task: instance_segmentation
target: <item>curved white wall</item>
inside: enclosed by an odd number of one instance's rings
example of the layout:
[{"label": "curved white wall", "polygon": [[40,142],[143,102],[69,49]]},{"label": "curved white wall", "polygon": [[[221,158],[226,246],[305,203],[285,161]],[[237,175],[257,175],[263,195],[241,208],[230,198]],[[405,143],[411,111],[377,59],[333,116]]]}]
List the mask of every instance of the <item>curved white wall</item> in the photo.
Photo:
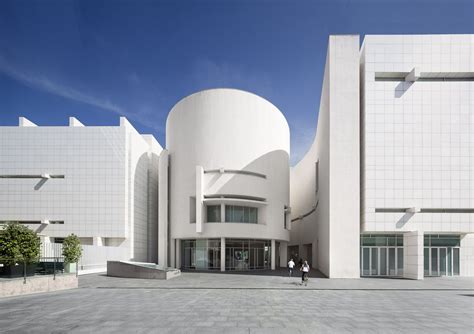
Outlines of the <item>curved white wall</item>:
[{"label": "curved white wall", "polygon": [[[359,227],[360,223],[359,140],[359,37],[352,35],[330,36],[327,55],[315,141],[306,155],[291,171],[291,200],[293,224],[290,245],[299,246],[299,255],[311,259],[313,266],[329,277],[334,278],[346,278],[359,277]],[[318,161],[318,182],[316,182],[316,165]]]},{"label": "curved white wall", "polygon": [[[170,209],[169,222],[171,239],[204,238],[214,238],[218,237],[268,239],[289,241],[289,232],[284,227],[284,206],[289,204],[289,127],[283,115],[276,107],[266,100],[248,92],[231,89],[213,89],[196,93],[185,98],[176,104],[168,116],[166,127],[166,143],[170,155],[169,170],[170,193],[169,197]],[[266,178],[249,175],[226,173],[203,173],[202,178],[202,195],[221,194],[260,197],[265,199],[267,204],[259,207],[259,224],[219,223],[206,223],[205,206],[202,207],[203,219],[202,232],[196,232],[196,224],[191,222],[192,197],[196,196],[196,178],[200,177],[196,171],[196,166],[202,166],[203,170],[241,170],[264,174]]]}]

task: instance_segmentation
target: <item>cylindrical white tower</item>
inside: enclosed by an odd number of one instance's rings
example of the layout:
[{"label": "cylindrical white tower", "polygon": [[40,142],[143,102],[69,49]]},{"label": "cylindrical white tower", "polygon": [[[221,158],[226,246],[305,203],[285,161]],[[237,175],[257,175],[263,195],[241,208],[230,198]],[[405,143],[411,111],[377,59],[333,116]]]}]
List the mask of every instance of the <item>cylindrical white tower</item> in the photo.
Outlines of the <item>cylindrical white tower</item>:
[{"label": "cylindrical white tower", "polygon": [[289,127],[283,114],[267,100],[250,93],[233,89],[213,89],[196,93],[178,101],[169,114],[166,126],[166,142],[169,155],[169,222],[171,253],[176,255],[175,265],[187,269],[249,270],[274,267],[277,261],[279,244],[285,248],[289,238],[287,209],[289,204]]}]

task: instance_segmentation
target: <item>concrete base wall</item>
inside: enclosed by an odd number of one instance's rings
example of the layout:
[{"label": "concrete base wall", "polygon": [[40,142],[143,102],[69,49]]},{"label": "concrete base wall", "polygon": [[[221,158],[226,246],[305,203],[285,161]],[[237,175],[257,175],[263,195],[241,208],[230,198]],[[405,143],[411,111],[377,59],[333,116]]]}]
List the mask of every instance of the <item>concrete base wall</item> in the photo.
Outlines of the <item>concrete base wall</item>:
[{"label": "concrete base wall", "polygon": [[163,279],[167,280],[181,275],[181,271],[178,269],[163,270],[156,268],[148,267],[143,264],[138,263],[136,264],[124,262],[116,261],[107,261],[107,276],[118,277],[133,278],[156,279]]},{"label": "concrete base wall", "polygon": [[62,275],[57,275],[55,279],[52,275],[27,277],[25,285],[23,278],[7,279],[0,279],[0,297],[7,297],[55,291],[69,289],[78,288],[78,279],[75,274],[66,274]]}]

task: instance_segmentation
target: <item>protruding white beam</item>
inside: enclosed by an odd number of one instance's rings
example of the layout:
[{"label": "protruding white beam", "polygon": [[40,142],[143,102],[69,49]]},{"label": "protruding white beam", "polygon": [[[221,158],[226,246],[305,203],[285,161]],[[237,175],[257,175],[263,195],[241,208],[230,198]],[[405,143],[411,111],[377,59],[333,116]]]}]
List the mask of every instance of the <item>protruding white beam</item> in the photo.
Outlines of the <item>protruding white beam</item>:
[{"label": "protruding white beam", "polygon": [[19,117],[19,127],[36,127],[37,125],[26,118],[24,117]]},{"label": "protruding white beam", "polygon": [[85,125],[81,123],[77,118],[73,117],[69,117],[69,126],[72,127],[82,127]]},{"label": "protruding white beam", "polygon": [[95,236],[93,236],[93,245],[96,246],[102,246],[100,247],[104,246],[104,242],[103,237]]},{"label": "protruding white beam", "polygon": [[407,208],[405,212],[408,213],[417,213],[421,212],[420,208],[414,207],[410,207],[412,208]]},{"label": "protruding white beam", "polygon": [[405,77],[405,81],[408,82],[414,82],[418,80],[420,76],[420,72],[419,68],[415,67],[414,67],[410,73]]}]

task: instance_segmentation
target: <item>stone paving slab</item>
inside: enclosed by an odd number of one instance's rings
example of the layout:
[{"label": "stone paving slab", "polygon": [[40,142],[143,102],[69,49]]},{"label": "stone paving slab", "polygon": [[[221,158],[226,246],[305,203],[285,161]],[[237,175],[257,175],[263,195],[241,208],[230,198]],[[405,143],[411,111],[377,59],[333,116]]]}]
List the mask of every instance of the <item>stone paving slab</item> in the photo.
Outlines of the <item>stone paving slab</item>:
[{"label": "stone paving slab", "polygon": [[37,295],[13,297],[0,300],[0,332],[5,333],[271,333],[465,333],[471,333],[474,329],[474,294],[461,291],[436,291],[416,290],[412,291],[350,290],[272,290],[210,289],[105,289],[83,288],[73,290]]},{"label": "stone paving slab", "polygon": [[474,300],[473,279],[460,277],[452,278],[426,279],[422,281],[383,279],[364,279],[344,280],[317,278],[313,274],[307,287],[298,285],[300,278],[289,278],[276,272],[253,275],[206,273],[185,273],[180,277],[170,281],[114,278],[103,275],[87,275],[79,277],[79,289],[41,294],[0,299],[0,333],[7,333],[220,333],[286,333],[474,333]]},{"label": "stone paving slab", "polygon": [[302,279],[298,276],[289,278],[285,271],[276,271],[273,275],[267,272],[257,275],[249,275],[229,273],[203,273],[183,272],[181,276],[167,281],[162,280],[136,279],[109,277],[104,273],[100,274],[83,275],[79,277],[79,287],[99,288],[108,289],[117,288],[140,289],[144,288],[155,289],[254,289],[299,290],[303,289],[330,290],[470,290],[474,289],[474,277],[454,277],[426,278],[422,280],[370,278],[346,279],[331,279],[323,278],[316,272],[311,272],[307,287],[299,285]]}]

